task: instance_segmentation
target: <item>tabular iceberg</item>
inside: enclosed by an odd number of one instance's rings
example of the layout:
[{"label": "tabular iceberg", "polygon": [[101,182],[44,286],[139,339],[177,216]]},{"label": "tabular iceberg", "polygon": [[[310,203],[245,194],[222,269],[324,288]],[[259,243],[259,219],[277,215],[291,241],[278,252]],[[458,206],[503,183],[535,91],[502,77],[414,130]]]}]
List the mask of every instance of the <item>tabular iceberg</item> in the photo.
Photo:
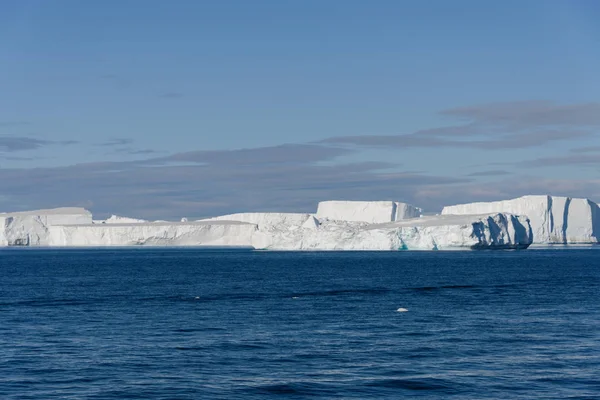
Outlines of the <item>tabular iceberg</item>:
[{"label": "tabular iceberg", "polygon": [[249,223],[257,225],[261,229],[268,229],[271,227],[296,227],[305,223],[311,215],[304,213],[260,213],[239,213],[226,215],[205,219],[200,221],[235,221]]},{"label": "tabular iceberg", "polygon": [[95,221],[94,222],[94,223],[113,224],[120,224],[141,223],[146,223],[151,222],[146,220],[133,218],[114,215],[105,220]]},{"label": "tabular iceberg", "polygon": [[44,246],[49,245],[49,226],[68,224],[92,224],[92,213],[82,208],[58,208],[54,209],[20,212],[0,214],[0,246]]},{"label": "tabular iceberg", "polygon": [[324,219],[355,222],[382,223],[395,221],[418,217],[423,213],[421,209],[408,204],[392,201],[323,201],[318,204],[316,216],[320,219]]},{"label": "tabular iceberg", "polygon": [[257,228],[256,225],[232,221],[221,221],[216,223],[200,222],[167,222],[106,224],[60,225],[49,227],[49,246],[134,246],[138,245],[157,246],[222,246],[251,247],[252,238]]},{"label": "tabular iceberg", "polygon": [[352,221],[321,221],[317,229],[312,228],[291,229],[284,227],[267,230],[258,230],[253,239],[253,247],[260,249],[281,250],[441,250],[464,249],[516,249],[527,248],[531,243],[532,233],[527,218],[499,213],[490,215],[448,216],[431,216],[379,224],[359,223]]},{"label": "tabular iceberg", "polygon": [[600,238],[600,212],[597,204],[587,199],[550,196],[526,196],[515,199],[502,201],[464,204],[444,207],[442,214],[476,214],[496,212],[511,213],[527,216],[530,220],[533,233],[533,242],[547,244],[581,244],[598,243]]},{"label": "tabular iceberg", "polygon": [[[143,220],[115,216],[103,221],[92,221],[92,213],[83,209],[62,209],[35,211],[24,213],[0,214],[0,222],[4,222],[0,237],[0,246],[131,246],[135,245],[174,246],[235,246],[271,250],[425,250],[445,249],[525,248],[531,243],[532,233],[528,218],[504,213],[492,213],[484,215],[444,215],[421,217],[421,210],[403,203],[391,202],[321,202],[317,214],[297,213],[242,213],[225,215],[198,221],[167,222],[163,221],[150,222]],[[335,205],[342,207],[336,212]]]}]

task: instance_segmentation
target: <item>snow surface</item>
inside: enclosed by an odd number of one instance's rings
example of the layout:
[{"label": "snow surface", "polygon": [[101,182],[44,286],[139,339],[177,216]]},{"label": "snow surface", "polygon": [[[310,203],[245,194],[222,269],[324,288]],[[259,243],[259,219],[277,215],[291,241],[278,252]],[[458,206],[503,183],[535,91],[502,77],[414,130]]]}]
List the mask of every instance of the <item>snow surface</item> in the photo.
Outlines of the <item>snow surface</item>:
[{"label": "snow surface", "polygon": [[374,223],[383,223],[418,217],[421,215],[422,210],[409,204],[391,201],[325,201],[319,202],[316,216],[319,219]]},{"label": "snow surface", "polygon": [[114,224],[133,223],[145,223],[150,222],[146,220],[133,218],[114,215],[112,215],[112,216],[105,220],[101,221],[94,221],[94,223]]},{"label": "snow surface", "polygon": [[444,207],[442,214],[476,214],[496,212],[512,213],[527,216],[530,220],[533,233],[533,243],[558,244],[579,244],[598,243],[600,238],[600,214],[597,204],[587,199],[550,196],[525,196],[516,199],[492,202],[471,203]]},{"label": "snow surface", "polygon": [[200,220],[203,221],[224,221],[222,220],[243,222],[255,224],[261,229],[267,229],[275,227],[280,227],[284,226],[290,228],[297,228],[303,225],[312,215],[304,213],[255,213],[237,213]]}]

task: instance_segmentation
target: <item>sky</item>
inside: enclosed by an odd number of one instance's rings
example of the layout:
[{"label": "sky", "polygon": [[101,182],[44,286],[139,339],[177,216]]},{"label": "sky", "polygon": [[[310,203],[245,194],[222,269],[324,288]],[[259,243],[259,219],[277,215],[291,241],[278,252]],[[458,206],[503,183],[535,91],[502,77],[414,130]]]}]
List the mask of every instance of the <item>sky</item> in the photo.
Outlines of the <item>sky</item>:
[{"label": "sky", "polygon": [[77,0],[0,0],[0,212],[67,206],[84,206],[99,216],[115,214],[152,219],[207,216],[244,211],[314,211],[320,199],[407,201],[432,213],[449,204],[506,199],[529,194],[549,194],[600,199],[600,3],[594,0],[466,0],[288,1],[106,0],[89,3]]}]

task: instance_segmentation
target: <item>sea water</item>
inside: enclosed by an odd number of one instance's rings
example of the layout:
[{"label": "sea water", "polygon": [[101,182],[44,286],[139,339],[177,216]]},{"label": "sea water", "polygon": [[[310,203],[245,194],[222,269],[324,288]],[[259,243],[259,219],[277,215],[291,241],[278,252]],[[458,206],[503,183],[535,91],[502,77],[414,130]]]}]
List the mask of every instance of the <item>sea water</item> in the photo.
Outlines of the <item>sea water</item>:
[{"label": "sea water", "polygon": [[267,252],[145,248],[139,249],[45,250],[0,250],[0,399],[364,399],[432,398],[481,399],[600,399],[600,253],[597,249],[455,252]]}]

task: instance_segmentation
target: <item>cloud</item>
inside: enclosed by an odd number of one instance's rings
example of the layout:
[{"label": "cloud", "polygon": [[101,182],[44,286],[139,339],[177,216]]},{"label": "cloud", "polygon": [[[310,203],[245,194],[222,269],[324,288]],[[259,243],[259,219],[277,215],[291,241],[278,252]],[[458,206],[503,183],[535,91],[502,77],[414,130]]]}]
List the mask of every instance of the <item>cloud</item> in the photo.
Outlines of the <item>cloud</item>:
[{"label": "cloud", "polygon": [[523,127],[552,126],[583,127],[600,127],[600,103],[587,103],[562,105],[549,101],[518,101],[514,102],[494,103],[464,107],[453,108],[442,111],[441,115],[456,117],[476,121],[483,124]]},{"label": "cloud", "polygon": [[11,194],[11,204],[30,209],[91,203],[96,214],[120,213],[147,218],[201,217],[237,211],[314,211],[318,200],[336,198],[372,200],[389,199],[412,201],[412,193],[422,185],[446,185],[469,182],[465,179],[410,172],[397,172],[398,165],[379,162],[369,162],[340,164],[333,163],[338,156],[347,154],[348,150],[312,145],[283,145],[265,148],[181,153],[170,156],[141,161],[91,163],[55,168],[18,169],[0,169],[0,179],[6,192]]},{"label": "cloud", "polygon": [[522,162],[521,165],[528,167],[543,167],[566,166],[571,165],[586,166],[595,166],[600,164],[600,154],[572,154],[564,156],[544,157]]},{"label": "cloud", "polygon": [[[161,156],[152,149],[136,148],[131,138],[114,138],[95,145],[111,152],[148,157],[125,157],[128,161],[88,163],[52,168],[18,169],[0,169],[0,180],[6,195],[0,201],[3,210],[40,208],[88,204],[98,216],[117,213],[146,218],[202,217],[240,211],[314,211],[318,201],[326,199],[374,200],[390,199],[409,202],[435,212],[444,205],[462,202],[497,200],[529,194],[552,194],[600,198],[600,181],[542,179],[521,174],[527,167],[565,165],[595,166],[600,164],[600,147],[577,147],[560,156],[544,157],[522,162],[490,162],[494,159],[506,161],[506,157],[491,158],[485,165],[468,167],[464,177],[448,176],[444,173],[413,171],[420,168],[411,165],[411,171],[403,170],[400,164],[375,161],[341,163],[340,157],[350,158],[363,146],[406,148],[462,148],[502,150],[539,147],[551,142],[570,142],[594,136],[598,123],[595,114],[595,103],[565,106],[547,102],[522,102],[457,108],[442,111],[441,115],[459,120],[445,126],[397,135],[351,136],[330,138],[319,143],[296,144],[229,150],[196,150]],[[15,152],[71,142],[53,142],[28,137],[0,136],[0,152]]]},{"label": "cloud", "polygon": [[511,175],[510,174],[512,173],[504,170],[490,170],[488,171],[481,171],[475,172],[468,174],[468,176],[473,177],[495,176]]},{"label": "cloud", "polygon": [[48,141],[28,137],[6,136],[0,136],[0,152],[11,152],[37,149],[48,144]]},{"label": "cloud", "polygon": [[32,161],[38,159],[38,158],[33,157],[29,157],[11,156],[7,156],[3,157],[3,159],[11,161]]},{"label": "cloud", "polygon": [[149,149],[142,149],[124,148],[120,148],[122,149],[118,149],[114,152],[121,153],[132,155],[144,155],[157,154],[161,152],[155,150]]},{"label": "cloud", "polygon": [[551,142],[568,141],[594,135],[600,123],[600,103],[590,103],[571,105],[560,105],[545,101],[521,102],[499,103],[449,109],[442,111],[441,115],[463,120],[465,123],[420,130],[409,134],[342,136],[325,139],[322,143],[354,145],[361,146],[407,148],[423,147],[428,148],[473,148],[487,150],[496,150],[538,147]]},{"label": "cloud", "polygon": [[136,149],[131,146],[134,142],[134,140],[129,138],[114,138],[102,143],[97,143],[95,146],[107,148],[113,148],[106,154],[114,153],[132,155],[156,155],[162,152],[151,149]]},{"label": "cloud", "polygon": [[10,128],[14,127],[23,126],[29,125],[29,122],[25,121],[0,121],[0,128],[5,128],[10,127]]},{"label": "cloud", "polygon": [[252,165],[265,165],[304,164],[329,160],[339,156],[350,154],[352,150],[347,149],[310,144],[286,144],[277,146],[234,150],[210,151],[195,151],[180,153],[147,161],[154,164],[175,163],[185,162],[190,163],[208,163],[226,168],[231,166]]},{"label": "cloud", "polygon": [[586,146],[588,147],[583,147],[575,148],[571,149],[570,152],[577,153],[585,153],[596,152],[600,152],[600,146]]},{"label": "cloud", "polygon": [[45,146],[56,145],[71,145],[77,143],[77,141],[51,141],[22,136],[0,136],[0,153],[8,153],[20,151],[35,150]]},{"label": "cloud", "polygon": [[112,147],[129,145],[133,143],[133,139],[127,138],[114,138],[105,142],[97,144],[97,146],[108,147]]}]

